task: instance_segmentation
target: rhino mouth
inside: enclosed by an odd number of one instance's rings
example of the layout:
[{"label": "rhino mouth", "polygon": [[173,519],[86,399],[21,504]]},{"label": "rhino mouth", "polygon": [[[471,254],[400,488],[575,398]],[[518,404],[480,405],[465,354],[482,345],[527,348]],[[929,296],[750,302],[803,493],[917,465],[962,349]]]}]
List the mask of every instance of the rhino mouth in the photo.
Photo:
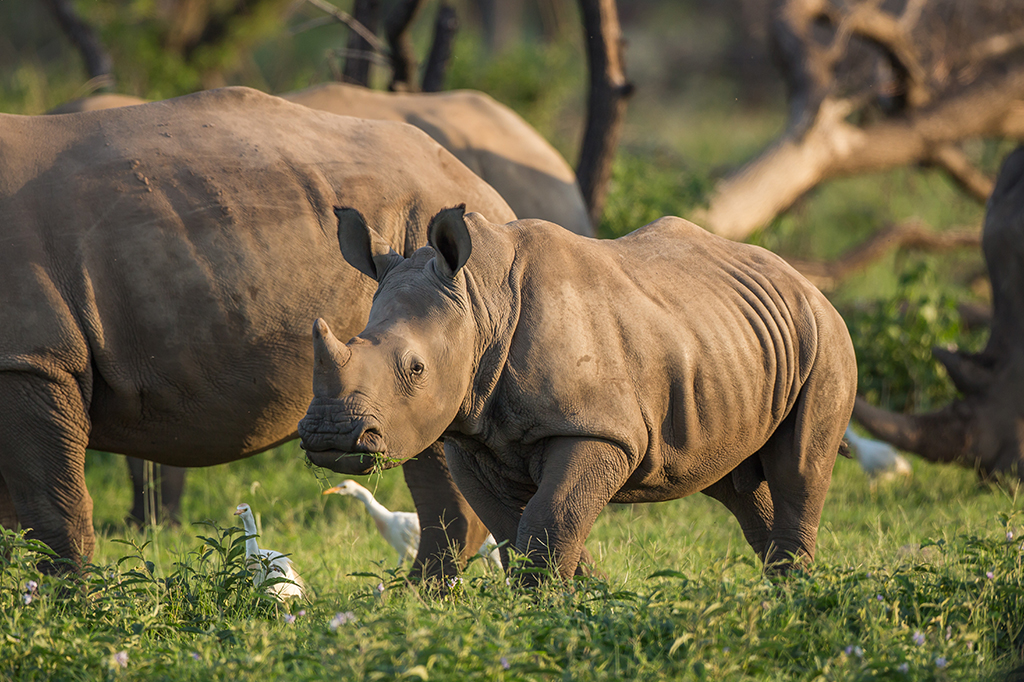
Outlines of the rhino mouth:
[{"label": "rhino mouth", "polygon": [[347,475],[366,475],[379,468],[390,468],[398,463],[390,463],[389,459],[381,453],[353,453],[336,450],[314,450],[306,449],[307,460],[314,465]]}]

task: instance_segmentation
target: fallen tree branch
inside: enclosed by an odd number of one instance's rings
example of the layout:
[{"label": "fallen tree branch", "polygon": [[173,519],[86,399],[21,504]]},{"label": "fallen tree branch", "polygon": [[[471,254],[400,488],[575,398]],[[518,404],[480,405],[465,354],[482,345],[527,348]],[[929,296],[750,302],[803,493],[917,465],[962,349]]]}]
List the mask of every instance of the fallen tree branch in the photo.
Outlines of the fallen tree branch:
[{"label": "fallen tree branch", "polygon": [[960,149],[952,144],[941,144],[931,149],[925,163],[935,165],[943,170],[967,193],[983,204],[990,196],[995,181],[987,176],[974,166]]},{"label": "fallen tree branch", "polygon": [[938,101],[933,107],[907,112],[904,116],[884,119],[861,128],[846,120],[855,106],[848,100],[829,98],[823,101],[814,122],[801,138],[787,135],[735,174],[719,182],[702,217],[698,221],[714,232],[732,239],[742,240],[788,208],[809,190],[827,179],[880,171],[914,164],[930,158],[936,149],[963,139],[989,137],[1024,140],[1024,70],[1023,66],[996,80],[975,84],[953,99]]},{"label": "fallen tree branch", "polygon": [[837,258],[826,262],[785,258],[789,263],[816,286],[825,290],[834,288],[839,281],[853,273],[864,269],[891,251],[902,248],[929,251],[945,251],[966,247],[979,248],[981,243],[981,233],[980,228],[935,232],[916,220],[890,225],[880,230],[862,243],[850,249]]}]

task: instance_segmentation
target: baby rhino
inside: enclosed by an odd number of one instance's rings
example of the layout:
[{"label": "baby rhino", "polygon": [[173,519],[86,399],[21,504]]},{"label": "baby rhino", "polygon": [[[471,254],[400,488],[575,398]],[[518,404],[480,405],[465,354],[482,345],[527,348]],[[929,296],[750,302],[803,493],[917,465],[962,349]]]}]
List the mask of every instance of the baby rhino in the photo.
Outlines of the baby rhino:
[{"label": "baby rhino", "polygon": [[854,403],[856,384],[855,354],[843,320],[820,292],[772,252],[719,238],[680,218],[665,217],[615,241],[589,240],[535,219],[497,226],[461,207],[438,212],[429,228],[429,245],[403,259],[353,209],[335,209],[344,260],[379,283],[366,329],[345,345],[335,338],[322,318],[314,324],[314,398],[298,430],[311,461],[354,475],[405,461],[441,437],[453,479],[494,537],[568,578],[576,571],[583,544],[599,512],[608,503],[654,502],[679,498],[700,491],[722,502],[736,516],[750,545],[770,570],[783,571],[814,556],[818,525],[837,452]]}]

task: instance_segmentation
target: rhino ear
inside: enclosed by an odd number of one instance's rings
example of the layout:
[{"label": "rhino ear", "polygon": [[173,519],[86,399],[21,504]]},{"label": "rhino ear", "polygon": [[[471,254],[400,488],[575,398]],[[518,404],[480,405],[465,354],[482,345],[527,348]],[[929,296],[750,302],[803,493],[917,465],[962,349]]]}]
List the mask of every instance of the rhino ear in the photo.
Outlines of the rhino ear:
[{"label": "rhino ear", "polygon": [[388,269],[403,259],[377,232],[368,227],[362,215],[357,209],[345,207],[335,207],[334,212],[338,220],[338,241],[344,259],[351,265],[364,274],[379,282]]},{"label": "rhino ear", "polygon": [[439,272],[453,278],[465,264],[470,256],[472,249],[471,238],[464,218],[465,210],[465,203],[453,208],[443,209],[434,216],[428,229],[428,243],[436,252],[436,262]]}]

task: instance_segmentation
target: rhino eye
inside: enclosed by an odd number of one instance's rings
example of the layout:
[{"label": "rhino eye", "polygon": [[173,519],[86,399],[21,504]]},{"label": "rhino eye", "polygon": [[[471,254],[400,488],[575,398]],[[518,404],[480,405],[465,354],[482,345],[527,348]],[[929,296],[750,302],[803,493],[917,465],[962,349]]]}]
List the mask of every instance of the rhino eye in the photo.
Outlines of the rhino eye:
[{"label": "rhino eye", "polygon": [[410,372],[414,375],[420,375],[424,372],[425,367],[423,362],[419,360],[413,360],[410,366]]}]

